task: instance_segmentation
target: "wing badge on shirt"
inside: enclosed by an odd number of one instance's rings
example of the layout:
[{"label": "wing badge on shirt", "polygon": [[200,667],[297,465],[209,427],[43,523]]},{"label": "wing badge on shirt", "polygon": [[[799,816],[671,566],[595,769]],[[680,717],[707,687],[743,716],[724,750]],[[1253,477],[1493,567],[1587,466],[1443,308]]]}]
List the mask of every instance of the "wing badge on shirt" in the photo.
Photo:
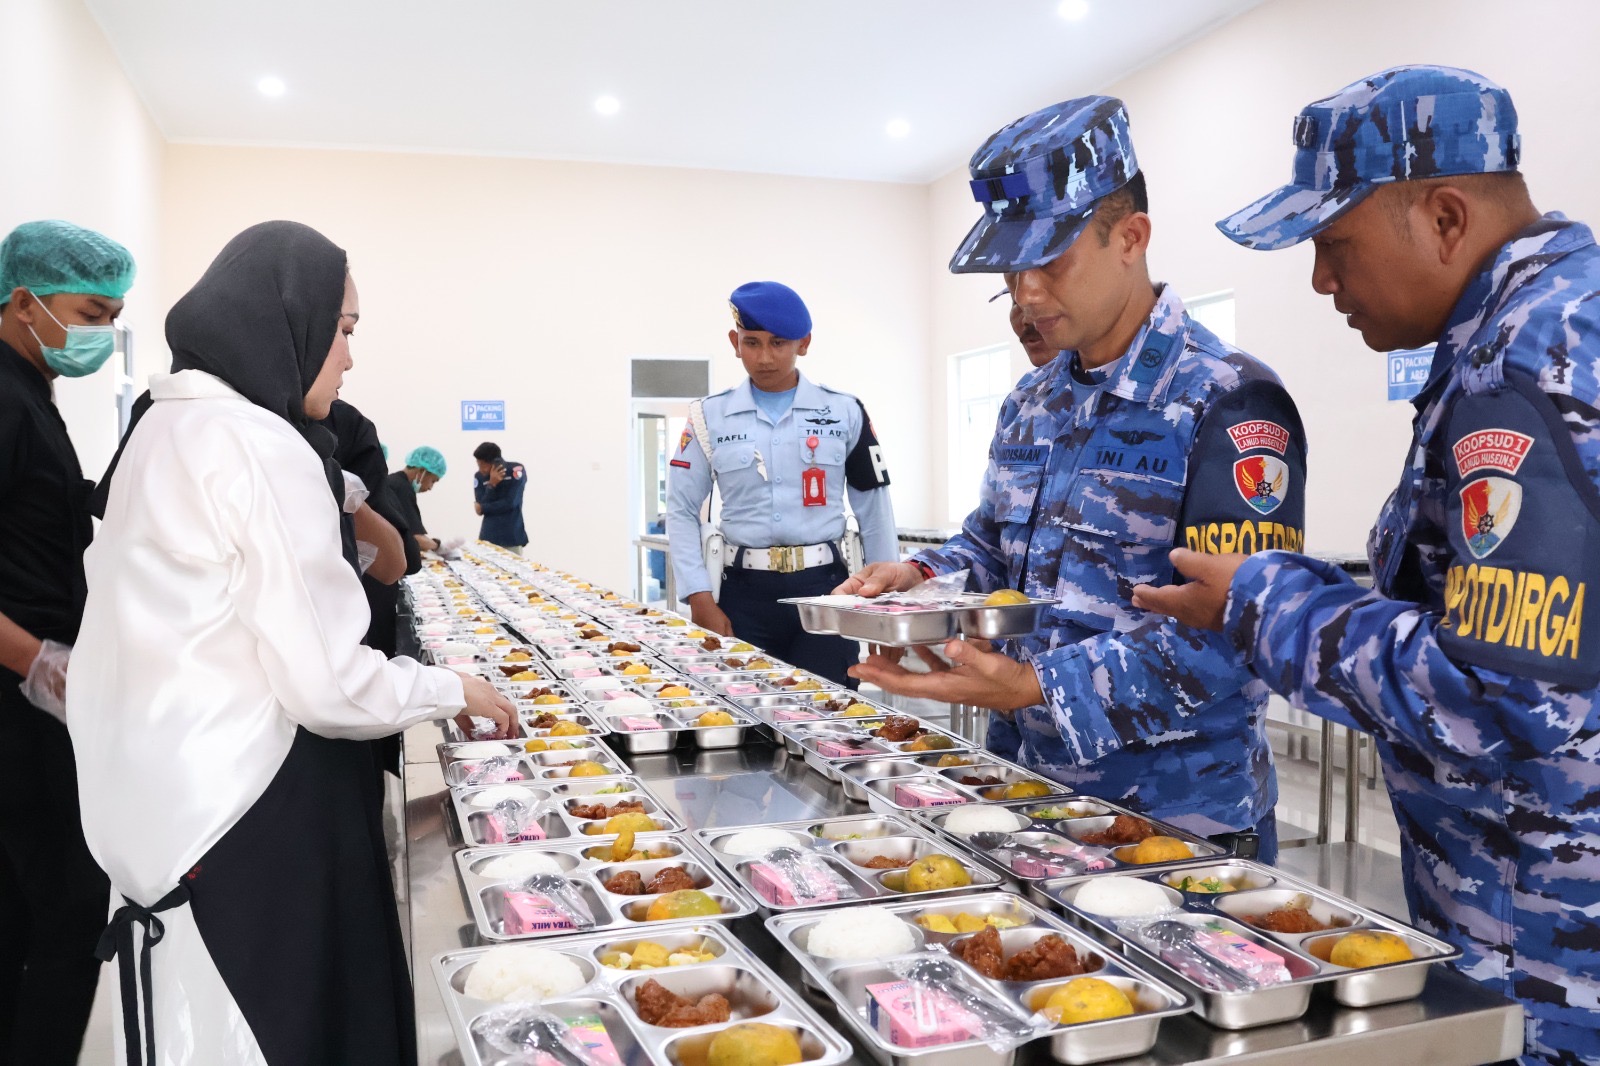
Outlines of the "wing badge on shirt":
[{"label": "wing badge on shirt", "polygon": [[1513,480],[1497,477],[1486,477],[1463,486],[1458,492],[1462,503],[1461,520],[1462,530],[1468,549],[1475,558],[1482,559],[1491,554],[1509,534],[1519,516],[1523,488]]},{"label": "wing badge on shirt", "polygon": [[1281,505],[1288,487],[1290,473],[1287,464],[1276,458],[1258,455],[1241,458],[1234,463],[1234,480],[1241,497],[1253,508],[1261,514],[1270,514]]}]

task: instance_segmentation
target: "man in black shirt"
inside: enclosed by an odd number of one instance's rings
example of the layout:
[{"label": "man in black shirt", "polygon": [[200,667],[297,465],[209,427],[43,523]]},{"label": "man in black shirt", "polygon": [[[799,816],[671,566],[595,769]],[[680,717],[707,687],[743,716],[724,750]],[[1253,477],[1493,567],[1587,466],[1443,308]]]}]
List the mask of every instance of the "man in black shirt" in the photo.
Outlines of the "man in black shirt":
[{"label": "man in black shirt", "polygon": [[61,221],[19,225],[0,245],[0,545],[0,726],[0,749],[13,755],[0,781],[0,1021],[0,1063],[75,1064],[100,974],[94,951],[108,912],[109,882],[88,851],[80,825],[74,759],[64,720],[67,661],[81,621],[87,591],[82,556],[92,537],[89,490],[52,392],[57,376],[81,377],[101,367],[116,349],[115,323],[135,271],[128,250],[99,234]]},{"label": "man in black shirt", "polygon": [[410,533],[422,550],[445,552],[451,550],[452,544],[426,533],[416,495],[430,491],[446,473],[447,465],[443,454],[431,446],[419,446],[411,451],[407,457],[404,470],[391,473],[388,477],[390,494],[401,517],[407,523]]}]

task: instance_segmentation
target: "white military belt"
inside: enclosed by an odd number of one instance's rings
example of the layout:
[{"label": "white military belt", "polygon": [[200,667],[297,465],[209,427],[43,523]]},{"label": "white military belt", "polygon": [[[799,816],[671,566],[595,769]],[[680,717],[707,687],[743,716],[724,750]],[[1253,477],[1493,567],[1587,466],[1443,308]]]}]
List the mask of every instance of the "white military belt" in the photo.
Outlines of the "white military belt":
[{"label": "white military belt", "polygon": [[775,546],[767,548],[744,547],[735,551],[742,551],[742,558],[738,565],[742,568],[756,570],[789,573],[832,563],[836,557],[831,542],[811,545],[793,546]]}]

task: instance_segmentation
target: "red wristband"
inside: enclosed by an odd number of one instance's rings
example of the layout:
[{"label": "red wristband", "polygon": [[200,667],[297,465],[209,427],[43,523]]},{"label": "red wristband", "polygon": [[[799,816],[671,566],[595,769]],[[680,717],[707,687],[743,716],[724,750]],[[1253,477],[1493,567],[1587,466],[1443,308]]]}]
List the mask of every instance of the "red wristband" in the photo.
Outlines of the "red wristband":
[{"label": "red wristband", "polygon": [[931,579],[936,576],[934,571],[925,563],[919,560],[913,559],[907,561],[917,569],[923,575],[924,579]]}]

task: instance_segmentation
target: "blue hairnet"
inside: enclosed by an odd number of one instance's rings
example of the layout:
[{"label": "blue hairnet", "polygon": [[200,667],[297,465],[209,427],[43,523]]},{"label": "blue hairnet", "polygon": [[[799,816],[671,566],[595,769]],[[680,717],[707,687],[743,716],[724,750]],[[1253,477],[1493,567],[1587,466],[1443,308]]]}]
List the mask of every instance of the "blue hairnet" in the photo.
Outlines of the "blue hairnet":
[{"label": "blue hairnet", "polygon": [[405,465],[409,467],[414,467],[433,474],[436,478],[444,478],[447,468],[446,460],[440,451],[430,446],[419,446],[411,451],[407,457]]},{"label": "blue hairnet", "polygon": [[64,221],[48,220],[24,223],[15,228],[0,245],[0,304],[6,303],[15,289],[22,286],[38,297],[62,293],[86,294],[121,299],[132,286],[135,274],[135,262],[126,248],[97,232]]}]

